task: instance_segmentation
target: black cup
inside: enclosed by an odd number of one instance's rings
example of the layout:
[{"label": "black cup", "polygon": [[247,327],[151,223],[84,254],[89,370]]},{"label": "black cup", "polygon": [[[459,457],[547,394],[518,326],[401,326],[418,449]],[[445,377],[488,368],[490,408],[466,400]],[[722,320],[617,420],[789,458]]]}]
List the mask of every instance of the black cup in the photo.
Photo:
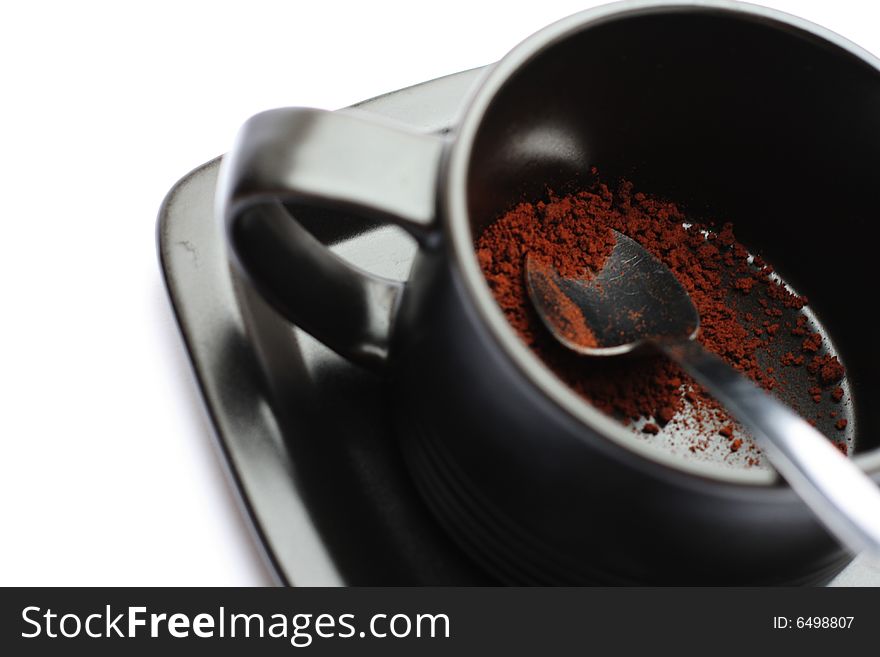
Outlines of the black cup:
[{"label": "black cup", "polygon": [[[787,485],[766,470],[730,470],[648,450],[626,429],[579,398],[553,375],[517,337],[492,298],[473,251],[474,236],[516,201],[542,196],[547,186],[563,190],[596,164],[607,178],[626,177],[638,188],[735,221],[739,237],[811,300],[846,363],[856,426],[856,464],[880,480],[880,412],[876,406],[880,354],[870,316],[880,167],[880,62],[834,33],[776,11],[731,3],[667,4],[628,2],[594,9],[553,24],[526,40],[490,70],[471,99],[457,131],[448,137],[410,133],[340,112],[288,109],[259,114],[246,123],[223,166],[218,205],[226,222],[234,259],[252,283],[289,319],[355,362],[386,371],[395,382],[400,442],[419,488],[441,522],[474,557],[504,581],[519,583],[771,584],[820,582],[831,577],[849,558]],[[421,247],[405,286],[365,274],[330,254],[294,220],[289,205],[317,205],[374,221],[392,222],[412,232]]]}]

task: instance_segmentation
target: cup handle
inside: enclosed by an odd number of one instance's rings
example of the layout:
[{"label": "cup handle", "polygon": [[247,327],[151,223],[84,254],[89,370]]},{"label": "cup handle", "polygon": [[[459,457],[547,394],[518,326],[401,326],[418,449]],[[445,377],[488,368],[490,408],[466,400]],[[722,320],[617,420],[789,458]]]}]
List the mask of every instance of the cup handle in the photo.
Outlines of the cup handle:
[{"label": "cup handle", "polygon": [[347,359],[376,369],[387,362],[391,333],[404,284],[368,273],[336,256],[306,230],[288,212],[282,203],[324,207],[403,227],[423,246],[436,231],[436,183],[445,141],[439,136],[409,132],[396,127],[338,112],[298,108],[265,111],[249,119],[240,130],[231,152],[223,158],[217,192],[217,209],[226,228],[233,261],[256,288],[282,315]]}]

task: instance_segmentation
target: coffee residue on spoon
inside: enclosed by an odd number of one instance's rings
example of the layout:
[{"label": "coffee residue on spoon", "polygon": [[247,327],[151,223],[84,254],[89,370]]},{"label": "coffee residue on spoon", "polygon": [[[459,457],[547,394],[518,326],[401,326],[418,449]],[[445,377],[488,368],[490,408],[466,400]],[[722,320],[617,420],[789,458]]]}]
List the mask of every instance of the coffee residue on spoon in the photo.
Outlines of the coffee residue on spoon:
[{"label": "coffee residue on spoon", "polygon": [[[643,422],[642,433],[655,436],[669,423],[680,423],[693,437],[688,449],[693,452],[705,450],[712,440],[725,440],[730,452],[749,451],[745,464],[758,464],[758,451],[750,439],[744,444],[742,434],[721,406],[676,365],[661,355],[593,360],[570,352],[549,335],[529,301],[524,274],[526,255],[555,268],[565,278],[581,278],[599,269],[615,244],[612,228],[632,238],[670,268],[688,292],[701,317],[700,343],[762,387],[803,410],[804,403],[841,402],[845,394],[839,385],[846,372],[836,356],[827,353],[821,333],[812,332],[803,310],[808,300],[792,292],[774,274],[772,267],[737,241],[731,224],[702,224],[682,212],[676,204],[634,191],[632,182],[623,181],[614,191],[601,181],[582,191],[565,195],[548,194],[544,201],[520,203],[486,227],[476,240],[476,255],[498,305],[521,338],[565,383],[596,407],[626,423]],[[801,368],[810,384],[803,400],[785,399],[783,368]],[[780,354],[776,345],[793,342],[793,347]],[[847,425],[843,418],[835,425],[841,432]],[[576,317],[570,319],[575,331],[580,326]],[[837,443],[843,452],[847,444]]]},{"label": "coffee residue on spoon", "polygon": [[599,346],[595,333],[588,324],[580,307],[565,294],[554,279],[555,269],[539,256],[529,254],[526,258],[530,260],[532,294],[539,299],[547,318],[561,337],[563,339],[573,345],[584,348],[595,348]]}]

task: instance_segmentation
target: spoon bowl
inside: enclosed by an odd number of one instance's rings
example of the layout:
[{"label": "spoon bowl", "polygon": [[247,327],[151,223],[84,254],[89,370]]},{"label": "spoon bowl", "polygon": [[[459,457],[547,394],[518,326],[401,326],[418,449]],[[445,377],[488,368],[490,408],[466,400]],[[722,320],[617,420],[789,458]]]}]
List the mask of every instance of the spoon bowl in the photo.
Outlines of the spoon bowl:
[{"label": "spoon bowl", "polygon": [[694,340],[699,332],[699,314],[688,293],[669,268],[655,258],[634,240],[617,231],[613,231],[616,240],[601,269],[586,277],[575,279],[562,277],[550,263],[531,254],[526,255],[526,282],[530,298],[545,326],[569,349],[589,356],[613,356],[625,354],[660,341]]}]

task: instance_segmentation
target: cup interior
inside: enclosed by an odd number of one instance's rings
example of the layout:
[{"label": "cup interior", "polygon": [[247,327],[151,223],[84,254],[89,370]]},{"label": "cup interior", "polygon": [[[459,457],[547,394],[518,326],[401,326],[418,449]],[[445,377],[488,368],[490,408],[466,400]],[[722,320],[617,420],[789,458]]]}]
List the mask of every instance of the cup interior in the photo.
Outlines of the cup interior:
[{"label": "cup interior", "polygon": [[758,13],[716,8],[655,7],[607,16],[557,40],[528,59],[499,87],[479,122],[467,164],[466,203],[472,236],[519,201],[542,199],[548,187],[560,192],[580,186],[594,165],[604,180],[630,179],[638,190],[677,202],[695,217],[734,222],[738,239],[772,265],[799,293],[808,297],[846,366],[857,430],[856,452],[867,452],[880,446],[880,416],[872,402],[880,396],[880,349],[874,309],[878,245],[874,239],[880,212],[874,192],[880,188],[880,70],[871,58],[829,33],[823,37],[801,26]]}]

